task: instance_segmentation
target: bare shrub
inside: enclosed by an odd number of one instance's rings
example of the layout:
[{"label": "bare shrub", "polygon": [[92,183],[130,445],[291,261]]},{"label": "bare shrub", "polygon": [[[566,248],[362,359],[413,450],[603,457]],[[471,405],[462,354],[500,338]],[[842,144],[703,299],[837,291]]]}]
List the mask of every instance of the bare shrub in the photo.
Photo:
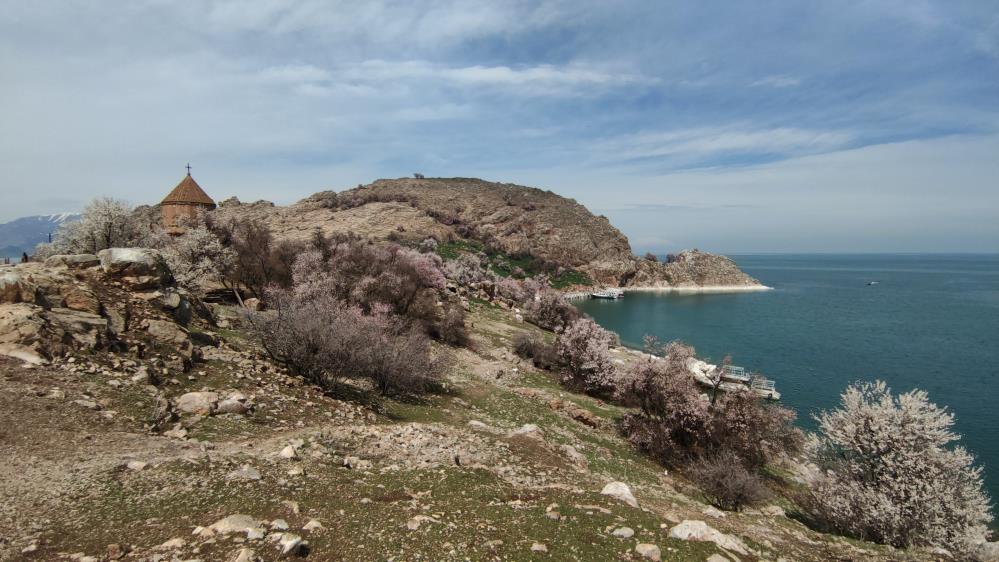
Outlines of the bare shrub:
[{"label": "bare shrub", "polygon": [[235,261],[228,276],[234,286],[242,285],[256,297],[267,299],[266,288],[272,285],[289,288],[292,281],[292,267],[297,257],[304,249],[304,244],[288,241],[276,241],[269,229],[265,224],[249,219],[236,219],[223,223],[208,219],[205,227],[212,230],[222,243],[229,246],[235,254]]},{"label": "bare shrub", "polygon": [[454,304],[449,304],[445,308],[440,321],[432,327],[435,337],[449,344],[457,346],[466,346],[470,343],[470,338],[465,321],[465,311],[460,305]]},{"label": "bare shrub", "polygon": [[556,291],[547,291],[542,293],[539,298],[525,307],[525,319],[530,322],[542,328],[555,331],[562,330],[580,318],[580,313]]},{"label": "bare shrub", "polygon": [[629,400],[640,408],[640,413],[627,415],[622,423],[622,431],[631,442],[666,466],[677,466],[699,457],[707,446],[706,437],[710,421],[709,401],[702,399],[699,391],[687,368],[687,361],[693,357],[693,349],[676,341],[663,347],[664,357],[661,359],[649,356],[633,363],[629,377],[631,382],[628,394]]},{"label": "bare shrub", "polygon": [[513,337],[513,350],[520,357],[526,359],[530,359],[535,367],[547,370],[552,370],[560,365],[559,359],[555,351],[554,346],[545,342],[543,338],[536,334],[532,334],[525,332],[520,332]]},{"label": "bare shrub", "polygon": [[382,393],[422,391],[439,378],[441,365],[431,354],[428,338],[413,326],[391,315],[383,306],[366,315],[359,307],[350,306],[327,295],[311,298],[301,298],[290,291],[278,289],[270,294],[271,310],[251,314],[251,325],[271,357],[308,381],[332,390],[344,379],[364,378],[372,380]]},{"label": "bare shrub", "polygon": [[982,469],[974,465],[974,457],[960,446],[952,446],[960,437],[952,431],[955,417],[944,409],[929,402],[927,393],[918,389],[895,397],[884,382],[852,384],[842,395],[840,407],[816,416],[820,434],[810,445],[810,456],[820,469],[812,480],[807,509],[817,524],[829,530],[900,547],[923,545],[943,547],[961,553],[969,552],[975,544],[985,540],[988,524],[991,520],[989,500],[983,489]]},{"label": "bare shrub", "polygon": [[698,461],[690,467],[689,475],[698,486],[709,503],[725,510],[740,511],[745,507],[756,505],[768,499],[770,494],[760,477],[743,467],[739,458],[730,452],[724,452],[718,455]]},{"label": "bare shrub", "polygon": [[576,320],[556,336],[555,351],[561,363],[565,365],[568,373],[567,381],[577,385],[587,392],[597,394],[606,394],[614,391],[616,369],[609,353],[609,347],[614,340],[613,335],[588,318],[581,318]]},{"label": "bare shrub", "polygon": [[658,258],[655,254],[651,252],[647,252],[644,256],[644,259],[647,261],[654,262],[658,262]]},{"label": "bare shrub", "polygon": [[446,282],[439,256],[429,253],[424,254],[395,245],[377,246],[350,236],[326,240],[322,249],[303,252],[295,263],[292,274],[296,294],[304,299],[310,296],[327,296],[359,307],[367,314],[380,305],[388,306],[393,313],[415,320],[431,336],[454,345],[464,345],[469,342],[464,310],[455,303],[445,300],[439,305]]},{"label": "bare shrub", "polygon": [[721,399],[711,407],[711,421],[706,433],[710,449],[721,455],[730,455],[749,471],[758,470],[785,457],[796,455],[801,452],[804,441],[803,432],[794,426],[795,415],[793,411],[774,404],[767,404],[750,392],[730,392],[723,394]]}]

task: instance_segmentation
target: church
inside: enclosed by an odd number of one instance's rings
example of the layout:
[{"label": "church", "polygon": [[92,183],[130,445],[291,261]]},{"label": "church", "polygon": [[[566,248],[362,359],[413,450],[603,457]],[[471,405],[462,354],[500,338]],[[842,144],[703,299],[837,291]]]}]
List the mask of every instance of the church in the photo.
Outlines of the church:
[{"label": "church", "polygon": [[162,224],[168,233],[175,235],[183,234],[185,222],[196,217],[199,210],[212,210],[216,208],[216,204],[205,192],[193,178],[188,164],[187,174],[167,196],[161,201],[162,219]]}]

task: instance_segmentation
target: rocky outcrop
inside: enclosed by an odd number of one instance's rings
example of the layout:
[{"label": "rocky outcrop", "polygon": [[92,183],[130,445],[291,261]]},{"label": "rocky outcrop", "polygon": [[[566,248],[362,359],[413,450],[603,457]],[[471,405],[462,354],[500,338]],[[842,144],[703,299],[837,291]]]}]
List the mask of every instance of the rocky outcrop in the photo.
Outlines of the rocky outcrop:
[{"label": "rocky outcrop", "polygon": [[0,267],[0,353],[32,363],[42,363],[75,350],[122,349],[135,344],[168,347],[186,367],[200,356],[194,343],[214,343],[211,337],[194,342],[185,327],[195,315],[210,322],[210,314],[200,301],[172,284],[172,276],[159,253],[153,250],[116,248],[100,252],[98,256],[88,254],[52,256],[43,263],[28,263]]},{"label": "rocky outcrop", "polygon": [[625,285],[629,287],[646,288],[696,289],[701,288],[739,288],[762,287],[760,282],[746,274],[729,258],[696,250],[686,250],[674,256],[667,263],[645,260],[638,261],[635,273],[626,279]]}]

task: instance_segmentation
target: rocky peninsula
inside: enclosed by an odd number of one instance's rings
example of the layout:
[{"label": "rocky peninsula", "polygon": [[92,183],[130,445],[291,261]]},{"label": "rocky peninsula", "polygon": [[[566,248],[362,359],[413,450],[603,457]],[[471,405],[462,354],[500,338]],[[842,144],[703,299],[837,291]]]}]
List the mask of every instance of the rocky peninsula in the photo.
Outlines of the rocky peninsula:
[{"label": "rocky peninsula", "polygon": [[249,218],[265,223],[278,238],[305,240],[318,230],[324,235],[352,233],[375,240],[390,240],[414,245],[430,237],[440,241],[470,242],[480,248],[518,259],[529,258],[555,269],[579,271],[594,285],[643,289],[693,291],[725,291],[760,290],[766,287],[740,270],[729,258],[695,250],[680,251],[667,264],[635,256],[627,237],[602,216],[596,216],[576,201],[542,189],[470,178],[402,178],[378,180],[343,192],[320,192],[289,206],[277,206],[268,202],[242,203],[234,198],[220,202],[219,215]]}]

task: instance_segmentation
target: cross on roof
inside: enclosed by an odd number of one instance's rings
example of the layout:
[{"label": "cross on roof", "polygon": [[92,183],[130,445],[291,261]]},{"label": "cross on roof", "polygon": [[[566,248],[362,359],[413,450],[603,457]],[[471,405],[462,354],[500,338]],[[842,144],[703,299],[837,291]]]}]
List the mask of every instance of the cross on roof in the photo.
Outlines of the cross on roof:
[{"label": "cross on roof", "polygon": [[189,163],[186,166],[187,171],[188,175],[191,175],[191,167]]}]

